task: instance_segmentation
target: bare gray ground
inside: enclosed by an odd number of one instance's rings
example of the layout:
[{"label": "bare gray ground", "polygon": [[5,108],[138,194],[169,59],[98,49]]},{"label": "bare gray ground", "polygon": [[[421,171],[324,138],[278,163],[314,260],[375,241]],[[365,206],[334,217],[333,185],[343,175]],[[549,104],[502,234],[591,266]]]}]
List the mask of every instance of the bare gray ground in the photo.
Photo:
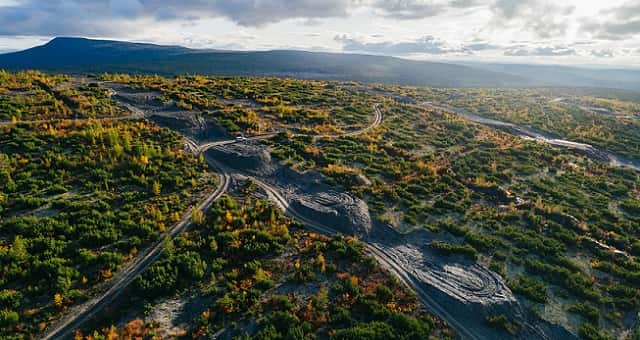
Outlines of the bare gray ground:
[{"label": "bare gray ground", "polygon": [[[366,203],[353,195],[325,184],[322,175],[314,172],[300,173],[281,165],[271,158],[269,148],[259,143],[245,142],[214,148],[206,153],[227,168],[231,175],[252,176],[280,192],[294,210],[309,220],[328,226],[344,234],[358,236],[373,249],[382,252],[389,261],[381,263],[394,273],[407,277],[422,292],[460,326],[465,328],[465,334],[474,334],[473,338],[486,339],[509,339],[514,337],[506,332],[489,327],[485,321],[486,317],[504,314],[521,325],[523,330],[517,337],[521,339],[572,339],[576,337],[563,328],[546,322],[525,309],[508,288],[501,277],[484,266],[462,258],[434,254],[428,245],[434,239],[441,239],[446,237],[421,230],[402,235],[371,217]],[[201,124],[192,118],[199,113],[179,111],[154,99],[150,94],[120,91],[119,99],[131,103],[148,112],[153,112],[152,117],[165,117],[166,121],[158,120],[161,125],[184,132],[200,142],[225,139],[227,135],[212,123]]]},{"label": "bare gray ground", "polygon": [[523,339],[539,339],[576,338],[560,326],[549,324],[526,310],[508,288],[501,277],[484,266],[455,256],[442,256],[433,252],[428,245],[434,239],[441,239],[445,236],[420,230],[403,236],[371,217],[366,203],[353,195],[324,184],[320,173],[308,172],[303,174],[282,166],[270,158],[268,147],[259,144],[242,143],[211,149],[208,154],[223,163],[233,173],[255,177],[281,192],[294,210],[309,219],[331,227],[344,234],[357,236],[392,260],[392,266],[406,274],[423,289],[438,304],[480,339],[508,339],[514,337],[505,332],[488,327],[485,317],[503,314],[522,325],[523,331],[517,337]]},{"label": "bare gray ground", "polygon": [[160,100],[160,93],[152,91],[143,91],[133,90],[120,84],[112,83],[103,83],[104,86],[117,91],[117,94],[113,96],[116,100],[133,105],[137,108],[145,112],[146,117],[161,126],[166,127],[198,140],[202,143],[228,139],[231,138],[222,127],[211,123],[206,120],[199,111],[191,110],[185,110],[178,107],[172,102],[165,103]]},{"label": "bare gray ground", "polygon": [[361,236],[367,235],[371,229],[371,217],[366,203],[360,199],[346,193],[340,192],[323,183],[321,174],[311,172],[302,174],[281,166],[271,158],[270,152],[264,145],[247,143],[239,143],[217,148],[208,152],[213,157],[240,174],[253,176],[262,180],[278,190],[296,210],[311,218],[321,220],[324,224],[334,226],[338,231],[349,235],[353,234]]},{"label": "bare gray ground", "polygon": [[157,326],[156,330],[158,335],[163,339],[168,339],[180,336],[184,336],[195,318],[199,317],[203,311],[207,310],[214,302],[212,298],[208,297],[184,295],[176,297],[165,298],[155,305],[148,316],[145,321],[150,322],[154,322]]}]

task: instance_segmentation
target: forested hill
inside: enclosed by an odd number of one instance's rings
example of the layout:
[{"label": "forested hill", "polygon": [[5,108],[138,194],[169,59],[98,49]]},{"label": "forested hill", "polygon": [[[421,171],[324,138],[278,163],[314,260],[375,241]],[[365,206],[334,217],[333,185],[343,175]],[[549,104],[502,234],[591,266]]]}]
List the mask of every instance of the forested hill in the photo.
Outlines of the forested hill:
[{"label": "forested hill", "polygon": [[601,87],[640,91],[640,81],[634,79],[639,71],[615,70],[599,70],[560,66],[538,67],[530,65],[472,64],[455,64],[410,60],[385,56],[297,51],[292,50],[256,51],[230,51],[189,49],[184,47],[79,38],[56,38],[44,45],[17,52],[0,55],[0,69],[14,70],[35,69],[50,71],[77,73],[94,72],[116,72],[170,75],[187,74],[238,76],[280,76],[313,79],[324,79],[441,87],[519,87],[544,86]]},{"label": "forested hill", "polygon": [[349,54],[321,53],[285,50],[244,52],[234,51],[194,50],[181,47],[78,38],[55,38],[47,44],[18,52],[0,55],[0,67],[8,70],[37,69],[48,71],[79,72],[117,72],[154,73],[166,75],[193,73],[209,75],[241,75],[288,76],[302,78],[347,80],[415,85],[460,87],[458,86],[525,86],[533,83],[521,77],[459,65],[408,60],[390,57]]},{"label": "forested hill", "polygon": [[44,45],[17,52],[0,55],[0,67],[8,69],[43,69],[47,70],[62,69],[81,69],[89,66],[141,62],[183,54],[194,51],[187,48],[176,46],[165,46],[104,40],[95,40],[80,38],[62,38],[54,39]]}]

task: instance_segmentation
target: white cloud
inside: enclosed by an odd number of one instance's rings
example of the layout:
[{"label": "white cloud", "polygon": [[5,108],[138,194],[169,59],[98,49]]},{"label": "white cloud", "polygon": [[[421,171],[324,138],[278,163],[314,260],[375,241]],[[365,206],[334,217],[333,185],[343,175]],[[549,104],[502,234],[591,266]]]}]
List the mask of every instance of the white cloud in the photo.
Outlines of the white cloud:
[{"label": "white cloud", "polygon": [[622,5],[600,11],[599,15],[596,17],[587,18],[583,20],[582,29],[591,33],[596,38],[606,40],[622,40],[630,38],[634,36],[640,35],[640,2],[634,1],[630,1]]},{"label": "white cloud", "polygon": [[534,56],[557,57],[564,56],[573,56],[579,54],[576,50],[572,48],[564,46],[543,46],[541,47],[515,47],[509,48],[505,50],[504,55],[509,56],[519,57]]},{"label": "white cloud", "polygon": [[568,29],[569,23],[567,19],[574,11],[575,7],[571,5],[561,4],[547,0],[496,0],[492,7],[495,15],[493,25],[504,26],[514,23],[524,29],[535,33],[538,38],[548,39],[554,37],[563,36]]},{"label": "white cloud", "polygon": [[614,56],[614,51],[610,49],[604,49],[600,50],[593,50],[591,51],[591,55],[592,55],[599,58],[613,58]]},{"label": "white cloud", "polygon": [[[289,47],[397,55],[415,58],[440,59],[459,58],[489,60],[510,60],[524,55],[554,62],[566,62],[636,64],[640,63],[623,50],[636,51],[640,46],[638,2],[634,0],[562,0],[324,0],[184,0],[179,2],[166,0],[0,0],[0,22],[9,24],[0,25],[0,36],[82,36],[185,45],[198,48],[260,49]],[[16,43],[1,47],[6,50],[23,48],[24,44]]]},{"label": "white cloud", "polygon": [[342,44],[345,51],[390,55],[430,54],[435,55],[454,53],[461,53],[466,51],[464,49],[451,46],[445,42],[438,39],[432,36],[426,36],[410,41],[406,41],[392,42],[388,41],[380,42],[367,42],[350,37],[346,35],[340,35],[335,37],[336,41]]}]

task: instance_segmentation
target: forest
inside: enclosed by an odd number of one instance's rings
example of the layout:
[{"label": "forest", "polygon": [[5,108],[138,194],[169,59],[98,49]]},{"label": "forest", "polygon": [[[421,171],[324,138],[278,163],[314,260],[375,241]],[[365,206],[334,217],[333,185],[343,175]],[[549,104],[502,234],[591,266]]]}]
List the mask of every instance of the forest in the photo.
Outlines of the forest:
[{"label": "forest", "polygon": [[[640,198],[638,173],[631,169],[611,166],[581,153],[511,136],[508,132],[470,122],[450,112],[420,105],[420,101],[430,101],[464,109],[477,114],[534,127],[552,134],[595,145],[629,157],[637,157],[635,141],[640,139],[637,126],[639,110],[638,102],[606,93],[565,89],[449,89],[388,86],[365,86],[354,83],[311,82],[289,79],[179,77],[174,79],[107,74],[106,78],[131,84],[133,88],[153,89],[213,115],[223,126],[234,126],[226,122],[228,107],[232,105],[264,122],[266,127],[281,133],[265,142],[272,147],[271,154],[292,169],[322,173],[325,182],[356,194],[365,200],[377,219],[387,223],[400,232],[423,228],[456,241],[433,241],[430,246],[437,252],[463,256],[486,265],[504,277],[513,291],[531,302],[531,309],[542,315],[549,305],[561,305],[565,326],[586,338],[608,338],[627,326],[626,321],[640,309],[637,287],[640,282],[640,244],[638,231]],[[324,97],[334,92],[350,99],[345,102],[380,103],[385,116],[383,124],[362,135],[319,139],[291,128],[285,116],[311,104],[328,111],[329,120],[322,123],[324,130],[339,130],[338,124],[348,122],[338,110],[326,109]],[[371,108],[352,106],[362,116],[371,115]],[[304,117],[298,124],[309,126],[316,123],[313,117]],[[282,95],[282,101],[265,101],[264,96]],[[284,116],[271,116],[272,108],[283,108]],[[233,124],[242,124],[242,117],[232,118]]]},{"label": "forest", "polygon": [[[640,159],[640,103],[613,93],[557,88],[509,89],[470,89],[425,88],[272,78],[182,76],[171,78],[108,73],[86,78],[28,72],[0,74],[0,337],[23,339],[41,332],[79,303],[92,297],[140,253],[186,215],[217,183],[215,172],[201,156],[186,151],[184,136],[129,113],[114,97],[108,83],[121,84],[131,91],[156,92],[161,104],[178,112],[194,112],[231,134],[256,135],[271,133],[275,137],[253,142],[269,149],[271,157],[281,166],[301,174],[316,173],[324,184],[354,195],[366,202],[374,220],[407,237],[417,230],[428,232],[431,239],[423,245],[442,257],[483,265],[499,275],[527,309],[585,339],[638,338],[640,330],[635,319],[640,311],[640,178],[637,171],[593,158],[589,154],[514,136],[507,130],[472,122],[459,115],[423,103],[427,102],[458,108],[482,116],[525,126],[559,137],[593,145],[631,159]],[[421,307],[414,293],[386,271],[368,254],[364,242],[346,235],[330,236],[314,233],[285,215],[248,181],[216,201],[208,212],[191,216],[192,228],[167,241],[161,256],[127,288],[129,319],[123,322],[113,310],[86,325],[77,335],[92,339],[151,338],[163,331],[150,317],[166,301],[199,301],[197,316],[178,336],[210,337],[221,331],[238,338],[279,339],[295,338],[378,339],[455,338],[455,331]],[[520,326],[504,314],[487,318],[487,324],[515,337]],[[374,119],[376,105],[384,115],[381,123],[363,131]]]},{"label": "forest", "polygon": [[[174,296],[189,297],[190,301],[211,301],[201,307],[192,327],[182,335],[197,338],[208,338],[221,330],[235,338],[276,339],[330,338],[335,339],[391,339],[450,338],[453,334],[445,324],[426,313],[418,304],[414,295],[376,264],[375,260],[364,253],[364,245],[355,239],[343,236],[329,237],[304,231],[302,226],[285,217],[279,209],[260,199],[255,198],[249,183],[242,190],[242,201],[227,195],[218,201],[194,229],[174,239],[165,249],[162,260],[155,264],[135,282],[131,295],[135,297],[135,306],[153,306],[153,301]],[[106,339],[110,336],[151,338],[158,334],[157,325],[144,321],[145,308],[137,308],[136,316],[121,327],[109,326],[86,332],[94,339]],[[110,324],[108,318],[101,323]]]},{"label": "forest", "polygon": [[[20,338],[39,333],[52,321],[64,313],[67,307],[87,299],[100,284],[108,280],[127,262],[180,218],[189,205],[195,201],[201,189],[211,185],[211,179],[205,172],[206,166],[201,160],[184,152],[180,135],[142,120],[128,121],[75,121],[53,120],[34,124],[23,124],[19,121],[14,124],[0,127],[0,268],[0,325],[3,337]],[[12,75],[8,82],[2,82],[3,91],[24,91],[25,102],[31,102],[40,109],[20,117],[35,120],[49,119],[55,111],[56,118],[66,118],[75,114],[77,108],[71,108],[62,101],[40,101],[42,89],[34,82],[53,83],[61,78],[29,73]]]}]

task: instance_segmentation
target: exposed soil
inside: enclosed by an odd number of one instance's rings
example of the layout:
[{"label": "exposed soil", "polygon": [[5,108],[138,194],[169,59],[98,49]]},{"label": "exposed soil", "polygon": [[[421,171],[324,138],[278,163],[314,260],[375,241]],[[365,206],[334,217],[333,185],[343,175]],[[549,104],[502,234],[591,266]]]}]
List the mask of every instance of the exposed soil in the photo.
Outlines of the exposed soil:
[{"label": "exposed soil", "polygon": [[504,314],[522,327],[523,331],[518,337],[536,339],[576,338],[562,327],[544,321],[523,307],[506,285],[502,277],[484,266],[457,256],[444,256],[434,253],[428,245],[434,239],[443,239],[441,235],[418,230],[402,235],[372,217],[365,202],[351,194],[336,189],[323,183],[322,175],[313,172],[299,173],[283,166],[271,158],[268,147],[257,143],[239,143],[210,150],[207,154],[238,174],[252,176],[268,184],[279,191],[287,200],[292,208],[310,220],[317,221],[344,234],[357,236],[371,246],[383,252],[427,292],[430,297],[467,328],[482,338],[493,339],[509,339],[514,337],[505,331],[492,328],[486,323],[486,317]]},{"label": "exposed soil", "polygon": [[190,137],[204,143],[232,138],[223,128],[213,122],[207,121],[199,111],[191,110],[185,110],[178,107],[172,102],[164,102],[160,100],[160,93],[152,91],[141,91],[133,90],[120,84],[110,83],[103,83],[104,86],[117,91],[113,98],[124,103],[133,105],[137,108],[145,112],[146,117],[160,126],[175,130],[186,136]]},{"label": "exposed soil", "polygon": [[271,158],[269,150],[266,146],[256,143],[238,143],[213,149],[208,152],[212,157],[218,160],[230,169],[241,174],[250,175],[268,183],[279,191],[296,210],[315,220],[320,220],[325,224],[333,226],[339,231],[348,235],[366,236],[371,229],[371,217],[368,207],[364,201],[350,194],[338,191],[323,183],[321,174],[313,172],[300,173],[288,168],[281,166]]},{"label": "exposed soil", "polygon": [[213,299],[200,296],[195,297],[189,296],[181,296],[173,298],[165,299],[154,306],[146,321],[152,321],[156,323],[156,329],[157,335],[164,339],[184,335],[192,321],[200,315],[200,313],[213,303]]},{"label": "exposed soil", "polygon": [[[381,263],[396,273],[400,273],[429,298],[430,304],[434,304],[468,334],[474,334],[473,338],[492,339],[511,339],[512,335],[503,330],[491,328],[485,318],[504,314],[523,329],[518,337],[524,339],[571,339],[576,337],[563,328],[545,321],[526,309],[510,291],[501,277],[484,266],[457,256],[445,256],[434,253],[429,246],[431,240],[445,237],[422,230],[418,230],[402,235],[372,217],[366,203],[354,195],[326,184],[321,174],[312,171],[300,173],[282,165],[272,158],[268,147],[258,142],[249,141],[211,148],[206,155],[224,166],[230,176],[250,176],[267,184],[283,196],[291,208],[307,219],[328,226],[344,234],[357,236],[368,244],[370,250],[382,252],[387,263]],[[215,124],[194,119],[197,113],[175,110],[146,93],[127,92],[120,90],[119,100],[131,103],[155,117],[164,126],[184,132],[200,143],[212,140],[228,138],[224,132],[211,129]],[[171,320],[167,325],[172,326]]]}]

